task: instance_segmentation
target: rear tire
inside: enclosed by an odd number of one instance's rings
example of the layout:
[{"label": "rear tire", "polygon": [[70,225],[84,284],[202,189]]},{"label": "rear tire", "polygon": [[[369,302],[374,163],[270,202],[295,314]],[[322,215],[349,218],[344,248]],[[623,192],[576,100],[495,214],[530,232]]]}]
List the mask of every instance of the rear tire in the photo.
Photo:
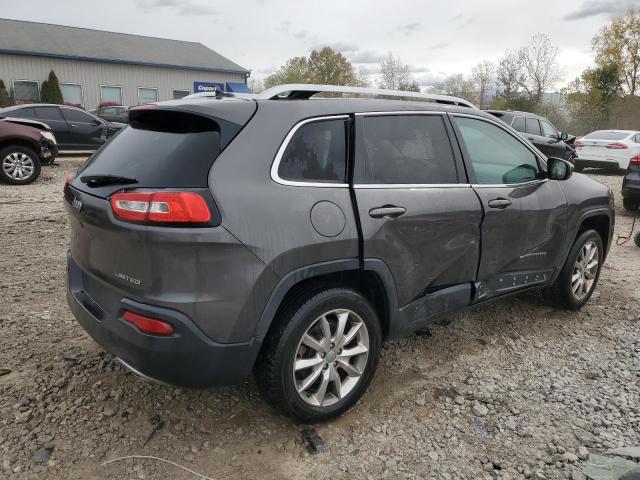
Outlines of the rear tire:
[{"label": "rear tire", "polygon": [[640,206],[640,202],[636,200],[626,198],[624,199],[623,200],[623,206],[626,211],[634,212],[637,211]]},{"label": "rear tire", "polygon": [[366,390],[372,379],[379,359],[381,340],[380,323],[372,306],[361,294],[348,288],[316,286],[304,288],[296,293],[280,310],[263,347],[254,372],[257,384],[264,398],[274,407],[294,419],[304,422],[322,421],[342,414],[353,406]]},{"label": "rear tire", "polygon": [[32,149],[22,146],[16,145],[4,148],[0,152],[0,179],[7,183],[17,185],[23,185],[32,183],[39,177],[41,170],[41,165],[38,155]]},{"label": "rear tire", "polygon": [[604,250],[601,236],[594,230],[588,230],[581,233],[575,241],[571,249],[564,266],[555,282],[546,291],[546,296],[551,303],[558,307],[571,310],[577,310],[587,303],[594,291],[598,281],[604,255]]}]

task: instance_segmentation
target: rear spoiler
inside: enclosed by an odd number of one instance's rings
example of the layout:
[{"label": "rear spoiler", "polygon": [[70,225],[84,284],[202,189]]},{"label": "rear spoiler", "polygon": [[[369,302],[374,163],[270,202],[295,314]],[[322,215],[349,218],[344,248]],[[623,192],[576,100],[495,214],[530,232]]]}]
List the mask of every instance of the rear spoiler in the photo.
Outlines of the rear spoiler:
[{"label": "rear spoiler", "polygon": [[46,123],[35,120],[19,118],[9,117],[1,118],[0,117],[0,121],[5,121],[11,123],[22,125],[47,131],[51,131],[50,126]]}]

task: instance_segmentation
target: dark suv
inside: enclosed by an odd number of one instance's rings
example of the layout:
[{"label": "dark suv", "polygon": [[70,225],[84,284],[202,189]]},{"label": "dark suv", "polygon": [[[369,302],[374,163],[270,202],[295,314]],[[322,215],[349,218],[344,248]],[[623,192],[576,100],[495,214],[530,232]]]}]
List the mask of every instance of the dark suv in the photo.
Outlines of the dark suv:
[{"label": "dark suv", "polygon": [[[64,186],[72,233],[68,258],[69,304],[79,322],[93,338],[135,372],[167,383],[198,387],[236,382],[253,371],[263,395],[276,407],[298,419],[317,420],[340,414],[356,402],[373,377],[383,340],[425,328],[437,318],[488,300],[532,288],[543,288],[555,305],[576,310],[590,299],[611,241],[614,219],[612,191],[588,177],[573,173],[569,162],[545,158],[509,126],[458,98],[345,87],[297,85],[276,87],[251,98],[201,98],[164,102],[130,109],[130,125],[90,158]],[[318,92],[350,93],[426,97],[430,102],[365,99],[308,99]]]},{"label": "dark suv", "polygon": [[558,131],[548,119],[528,112],[487,110],[488,112],[510,125],[519,132],[526,138],[539,150],[545,155],[549,157],[555,157],[570,160],[574,159],[575,150],[573,146],[576,137]]}]

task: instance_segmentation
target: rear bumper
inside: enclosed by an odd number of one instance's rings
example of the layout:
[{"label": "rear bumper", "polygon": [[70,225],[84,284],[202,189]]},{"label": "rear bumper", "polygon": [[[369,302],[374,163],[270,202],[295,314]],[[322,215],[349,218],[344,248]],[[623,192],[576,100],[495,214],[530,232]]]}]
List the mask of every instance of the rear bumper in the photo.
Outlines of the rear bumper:
[{"label": "rear bumper", "polygon": [[582,167],[607,168],[620,168],[620,163],[616,160],[595,159],[581,158],[579,157],[574,159],[574,165]]},{"label": "rear bumper", "polygon": [[[180,312],[137,302],[126,298],[121,298],[116,308],[109,308],[114,313],[109,313],[87,294],[83,286],[83,272],[68,254],[68,283],[67,299],[74,316],[91,337],[106,350],[122,360],[129,368],[146,377],[168,384],[195,388],[237,383],[250,374],[261,344],[253,338],[249,343],[232,344],[220,344],[207,337],[190,319]],[[141,332],[133,325],[122,319],[122,315],[126,310],[167,321],[174,327],[175,334],[164,337],[149,335]]]}]

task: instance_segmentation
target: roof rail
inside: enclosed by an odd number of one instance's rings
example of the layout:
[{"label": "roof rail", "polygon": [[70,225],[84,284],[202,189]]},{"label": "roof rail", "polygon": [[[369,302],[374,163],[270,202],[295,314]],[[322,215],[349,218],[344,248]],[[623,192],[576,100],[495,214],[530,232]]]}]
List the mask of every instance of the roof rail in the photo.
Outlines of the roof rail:
[{"label": "roof rail", "polygon": [[[379,96],[409,98],[428,100],[432,102],[444,104],[461,106],[475,109],[477,107],[470,102],[461,98],[445,95],[416,92],[358,87],[327,85],[301,84],[285,84],[270,88],[256,95],[254,99],[307,99],[318,93],[344,93],[373,96]],[[286,92],[289,95],[283,96]]]}]

